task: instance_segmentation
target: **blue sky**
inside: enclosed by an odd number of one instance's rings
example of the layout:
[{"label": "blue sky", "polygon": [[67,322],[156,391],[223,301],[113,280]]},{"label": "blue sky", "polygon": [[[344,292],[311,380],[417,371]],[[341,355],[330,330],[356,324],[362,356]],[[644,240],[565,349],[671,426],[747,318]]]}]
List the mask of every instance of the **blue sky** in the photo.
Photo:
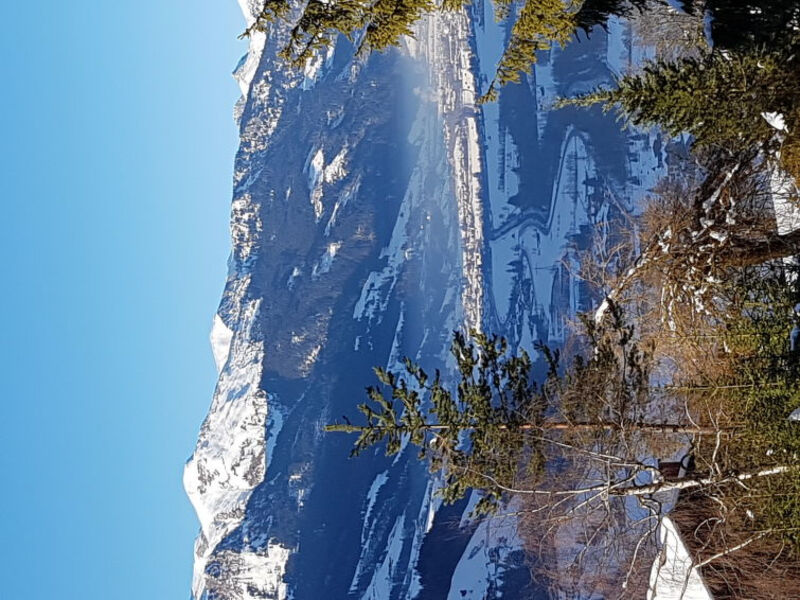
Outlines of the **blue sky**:
[{"label": "blue sky", "polygon": [[2,276],[2,382],[0,530],[0,595],[10,600],[47,599],[104,600],[188,598],[193,543],[198,524],[181,487],[181,473],[210,400],[216,378],[207,335],[226,275],[231,172],[237,133],[230,113],[239,91],[229,74],[246,46],[235,38],[244,25],[236,1],[46,2],[5,2],[0,40],[2,73],[2,175],[1,264]]}]

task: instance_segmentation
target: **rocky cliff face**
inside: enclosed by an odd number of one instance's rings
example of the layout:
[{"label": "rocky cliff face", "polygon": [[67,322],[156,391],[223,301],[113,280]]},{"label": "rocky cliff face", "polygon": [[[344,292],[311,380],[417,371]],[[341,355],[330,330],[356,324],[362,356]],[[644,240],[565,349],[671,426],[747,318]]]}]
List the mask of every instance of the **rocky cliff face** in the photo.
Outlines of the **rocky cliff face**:
[{"label": "rocky cliff face", "polygon": [[[606,81],[636,56],[621,22],[563,51],[552,51],[523,83],[505,90],[499,103],[481,108],[475,102],[502,44],[504,31],[492,21],[490,7],[478,2],[466,13],[433,16],[402,49],[358,61],[345,40],[300,73],[288,71],[274,58],[285,32],[255,37],[235,73],[244,94],[234,110],[242,139],[235,163],[229,274],[211,335],[220,376],[211,407],[185,471],[185,486],[200,519],[192,593],[195,599],[468,599],[533,597],[512,519],[475,523],[468,518],[472,501],[443,508],[434,496],[436,485],[410,448],[389,459],[378,450],[348,462],[349,439],[321,434],[321,426],[353,411],[376,364],[396,369],[403,355],[447,372],[451,330],[473,326],[501,333],[530,349],[532,340],[559,341],[567,317],[587,302],[569,265],[589,231],[615,211],[626,211],[659,172],[663,157],[657,137],[621,132],[612,119],[595,112],[547,112],[553,97]],[[251,19],[249,0],[241,0],[246,19]]]}]

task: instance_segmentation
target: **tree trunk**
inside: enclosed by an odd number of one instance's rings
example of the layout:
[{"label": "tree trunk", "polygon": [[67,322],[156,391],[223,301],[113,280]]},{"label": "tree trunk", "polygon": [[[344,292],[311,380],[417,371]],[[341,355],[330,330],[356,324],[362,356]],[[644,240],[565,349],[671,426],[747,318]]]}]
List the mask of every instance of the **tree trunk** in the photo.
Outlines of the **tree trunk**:
[{"label": "tree trunk", "polygon": [[781,258],[788,257],[800,254],[800,229],[785,234],[773,233],[767,239],[755,240],[735,237],[731,250],[731,262],[736,266],[750,266]]},{"label": "tree trunk", "polygon": [[[642,486],[637,486],[612,490],[609,494],[619,496],[639,496],[668,491],[688,489],[713,485],[721,485],[736,482],[743,482],[750,479],[775,475],[786,473],[800,468],[798,465],[778,465],[772,467],[764,468],[738,473],[732,473],[720,478],[711,477],[687,478],[660,482]],[[602,491],[607,486],[595,486],[589,490],[582,491]]]},{"label": "tree trunk", "polygon": [[[736,427],[724,427],[720,428],[708,427],[697,427],[678,424],[629,423],[622,425],[615,423],[579,422],[546,422],[539,424],[523,424],[518,426],[519,430],[571,431],[575,432],[582,431],[619,431],[623,430],[653,433],[672,433],[690,435],[714,435],[718,433],[730,434],[735,431]],[[428,430],[447,430],[453,426],[447,425],[431,424],[423,427]],[[507,429],[508,425],[500,425],[500,429]],[[466,427],[462,429],[473,429]]]}]

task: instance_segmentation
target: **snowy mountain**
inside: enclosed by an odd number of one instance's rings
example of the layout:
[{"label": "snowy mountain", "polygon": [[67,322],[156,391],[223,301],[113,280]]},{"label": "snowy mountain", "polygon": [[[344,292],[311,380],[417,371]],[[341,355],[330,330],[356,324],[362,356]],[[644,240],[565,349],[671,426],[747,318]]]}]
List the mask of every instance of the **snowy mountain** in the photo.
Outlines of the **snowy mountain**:
[{"label": "snowy mountain", "polygon": [[[349,438],[321,433],[322,426],[354,411],[377,364],[396,370],[403,355],[447,372],[451,330],[472,326],[502,334],[529,349],[535,340],[560,341],[567,318],[587,302],[572,268],[579,250],[610,216],[626,214],[665,167],[661,137],[621,130],[613,117],[596,111],[548,110],[553,99],[610,80],[638,56],[625,24],[616,22],[579,43],[543,55],[532,76],[504,90],[498,104],[476,105],[507,32],[494,23],[489,5],[477,0],[468,13],[435,14],[402,49],[354,61],[351,46],[343,40],[301,72],[290,72],[274,59],[286,31],[254,36],[235,73],[244,94],[234,110],[241,138],[235,164],[231,227],[233,245],[227,282],[210,337],[220,375],[211,406],[183,479],[202,526],[196,542],[192,595],[197,600],[236,599],[353,600],[528,598],[543,597],[531,586],[512,518],[475,522],[467,518],[474,500],[443,507],[434,494],[436,486],[411,447],[388,459],[379,450],[348,461]],[[240,0],[246,19],[252,19],[249,0]]]}]

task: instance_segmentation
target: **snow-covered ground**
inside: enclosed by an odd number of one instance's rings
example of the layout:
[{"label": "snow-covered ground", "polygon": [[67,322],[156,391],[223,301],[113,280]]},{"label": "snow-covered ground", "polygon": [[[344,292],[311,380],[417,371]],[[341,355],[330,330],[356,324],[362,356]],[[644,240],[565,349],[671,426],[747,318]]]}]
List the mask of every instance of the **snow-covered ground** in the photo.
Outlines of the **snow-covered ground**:
[{"label": "snow-covered ground", "polygon": [[791,176],[777,166],[774,166],[771,173],[771,197],[776,220],[777,232],[781,235],[786,235],[800,228],[800,207],[796,200],[798,193],[795,181]]},{"label": "snow-covered ground", "polygon": [[233,332],[223,321],[217,312],[215,314],[213,320],[210,338],[213,354],[218,373],[225,367],[230,352],[230,348],[233,336]]},{"label": "snow-covered ground", "polygon": [[[266,35],[262,32],[254,31],[249,38],[249,45],[248,52],[244,55],[234,71],[234,76],[240,87],[242,95],[246,97],[249,92],[251,84],[256,72],[266,40]],[[245,18],[247,28],[255,22],[255,16],[257,9],[250,0],[238,0],[240,7]]]},{"label": "snow-covered ground", "polygon": [[702,579],[699,571],[693,564],[693,559],[681,539],[676,527],[668,517],[663,517],[660,526],[660,536],[661,550],[652,567],[650,577],[649,590],[647,596],[648,600],[714,600]]},{"label": "snow-covered ground", "polygon": [[[517,533],[518,520],[512,516],[499,516],[488,519],[481,519],[453,573],[447,600],[483,600],[487,598],[497,597],[507,570],[512,562],[511,555],[523,548],[523,543]],[[474,491],[462,515],[461,528],[473,521],[470,515],[480,497]],[[513,513],[514,508],[508,507],[508,511]]]},{"label": "snow-covered ground", "polygon": [[210,583],[206,570],[210,557],[222,539],[241,523],[247,501],[252,491],[263,479],[266,470],[265,453],[265,430],[268,412],[267,395],[259,388],[263,364],[263,345],[253,336],[253,326],[257,318],[260,301],[252,301],[244,309],[235,332],[227,345],[223,345],[227,327],[215,318],[218,364],[222,363],[222,356],[226,357],[219,379],[210,411],[201,428],[196,448],[184,470],[184,486],[197,514],[201,527],[195,546],[193,593],[199,599]]}]

